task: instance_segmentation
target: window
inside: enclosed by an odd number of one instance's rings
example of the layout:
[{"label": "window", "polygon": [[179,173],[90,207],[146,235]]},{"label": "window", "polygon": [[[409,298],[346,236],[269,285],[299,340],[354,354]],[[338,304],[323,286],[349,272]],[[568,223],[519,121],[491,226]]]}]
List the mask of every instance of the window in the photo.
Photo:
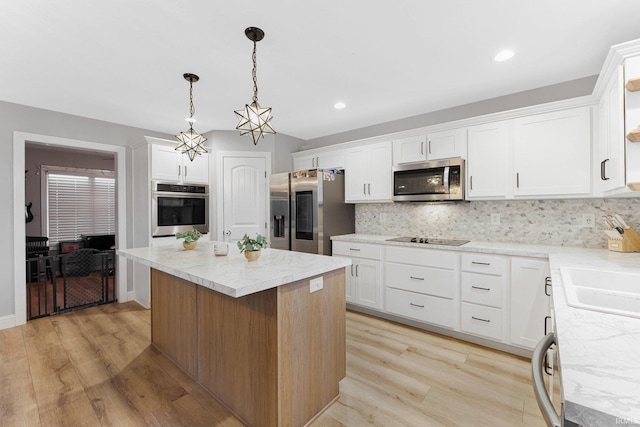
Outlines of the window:
[{"label": "window", "polygon": [[81,235],[96,234],[115,234],[115,172],[89,169],[62,168],[51,166],[43,166],[43,193],[47,200],[43,200],[45,224],[45,233],[49,239],[50,244],[56,244],[60,241],[79,239]]}]

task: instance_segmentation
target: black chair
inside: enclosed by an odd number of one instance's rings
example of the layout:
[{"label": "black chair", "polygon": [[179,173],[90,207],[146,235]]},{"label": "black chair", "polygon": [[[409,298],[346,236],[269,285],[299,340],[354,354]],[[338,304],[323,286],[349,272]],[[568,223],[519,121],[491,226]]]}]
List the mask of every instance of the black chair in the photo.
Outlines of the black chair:
[{"label": "black chair", "polygon": [[[26,236],[26,256],[27,260],[40,257],[41,256],[48,256],[49,254],[48,238],[39,236]],[[27,280],[32,280],[38,277],[38,263],[34,261],[31,264],[31,274],[27,273]],[[47,260],[46,267],[46,273],[48,278],[52,276],[50,262]]]}]

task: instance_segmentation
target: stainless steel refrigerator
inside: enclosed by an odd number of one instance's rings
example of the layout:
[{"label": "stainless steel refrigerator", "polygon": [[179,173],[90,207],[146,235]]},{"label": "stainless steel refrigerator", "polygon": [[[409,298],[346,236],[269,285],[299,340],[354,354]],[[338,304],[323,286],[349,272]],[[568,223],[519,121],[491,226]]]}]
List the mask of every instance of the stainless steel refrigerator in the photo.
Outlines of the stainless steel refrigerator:
[{"label": "stainless steel refrigerator", "polygon": [[355,213],[354,204],[344,204],[344,173],[340,171],[320,169],[277,174],[273,174],[270,179],[271,228],[270,245],[273,248],[318,254],[331,255],[331,236],[351,233],[355,233]]}]

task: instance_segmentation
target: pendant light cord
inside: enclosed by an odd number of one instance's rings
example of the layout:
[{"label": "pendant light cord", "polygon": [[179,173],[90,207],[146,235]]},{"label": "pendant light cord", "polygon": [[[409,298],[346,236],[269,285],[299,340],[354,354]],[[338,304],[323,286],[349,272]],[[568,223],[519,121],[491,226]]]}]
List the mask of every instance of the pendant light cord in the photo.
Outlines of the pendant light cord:
[{"label": "pendant light cord", "polygon": [[[195,111],[195,109],[193,101],[193,81],[190,81],[190,119],[192,119],[194,115]],[[193,121],[193,120],[188,121],[190,122],[190,123],[192,127]]]},{"label": "pendant light cord", "polygon": [[254,44],[252,57],[253,65],[252,73],[253,83],[254,97],[253,95],[252,101],[257,103],[258,99],[257,75],[256,45],[256,41],[253,41],[253,45]]}]

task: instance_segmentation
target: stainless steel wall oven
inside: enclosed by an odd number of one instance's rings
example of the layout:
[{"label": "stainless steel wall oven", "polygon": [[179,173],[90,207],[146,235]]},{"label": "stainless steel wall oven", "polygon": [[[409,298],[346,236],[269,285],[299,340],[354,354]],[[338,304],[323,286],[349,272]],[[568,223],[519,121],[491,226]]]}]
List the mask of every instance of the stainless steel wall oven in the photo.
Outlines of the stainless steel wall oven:
[{"label": "stainless steel wall oven", "polygon": [[203,233],[209,233],[209,185],[202,185],[180,184],[152,181],[151,209],[152,213],[152,228],[151,233],[153,237],[169,236],[194,228]]}]

